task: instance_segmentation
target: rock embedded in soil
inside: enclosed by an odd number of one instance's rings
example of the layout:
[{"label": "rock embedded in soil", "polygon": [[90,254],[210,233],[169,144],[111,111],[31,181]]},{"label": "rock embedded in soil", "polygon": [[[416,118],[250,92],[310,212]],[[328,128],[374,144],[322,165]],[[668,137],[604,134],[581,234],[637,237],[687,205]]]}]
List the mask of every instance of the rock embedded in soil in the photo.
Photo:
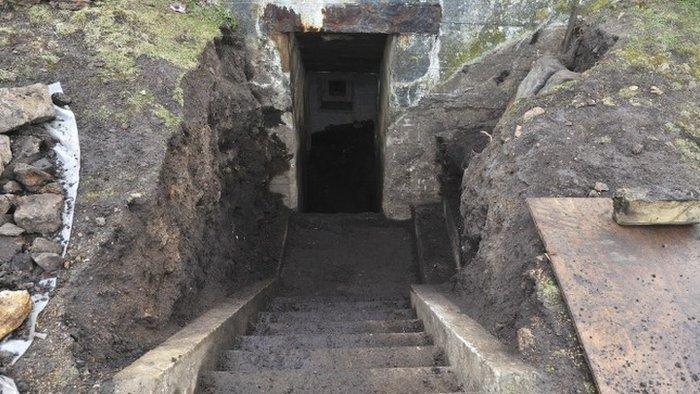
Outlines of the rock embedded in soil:
[{"label": "rock embedded in soil", "polygon": [[60,107],[63,107],[71,104],[73,102],[72,101],[71,97],[66,94],[62,92],[56,92],[51,95],[52,102],[56,105]]},{"label": "rock embedded in soil", "polygon": [[58,270],[63,267],[63,258],[59,254],[55,253],[48,253],[40,253],[32,254],[32,258],[34,262],[46,272],[53,272]]},{"label": "rock embedded in soil", "polygon": [[5,133],[25,125],[39,123],[51,120],[55,117],[55,109],[49,93],[48,86],[41,84],[36,84],[17,88],[6,88],[0,89],[0,133]]},{"label": "rock embedded in soil", "polygon": [[21,252],[24,244],[24,241],[20,238],[14,237],[0,236],[0,264],[9,263],[15,255]]},{"label": "rock embedded in soil", "polygon": [[4,224],[0,226],[0,236],[6,236],[15,237],[20,235],[24,233],[25,231],[24,229],[12,223],[4,223]]},{"label": "rock embedded in soil", "polygon": [[550,77],[545,85],[537,94],[546,94],[556,90],[557,87],[567,82],[573,81],[577,81],[581,79],[581,74],[571,71],[567,69],[564,69],[557,72]]},{"label": "rock embedded in soil", "polygon": [[535,337],[531,330],[527,327],[523,327],[517,330],[517,340],[518,348],[521,353],[524,353],[528,351],[533,349],[535,345]]},{"label": "rock embedded in soil", "polygon": [[37,237],[32,243],[31,247],[29,248],[30,252],[35,253],[48,253],[61,254],[64,248],[58,243],[42,237]]},{"label": "rock embedded in soil", "polygon": [[610,190],[609,186],[606,184],[602,182],[596,182],[594,186],[594,190],[598,192],[606,192]]},{"label": "rock embedded in soil", "polygon": [[534,63],[531,70],[519,85],[516,95],[516,99],[530,97],[534,96],[544,88],[550,77],[559,71],[566,69],[556,57],[548,55],[540,58]]},{"label": "rock embedded in soil", "polygon": [[541,107],[534,107],[526,112],[523,116],[523,121],[527,122],[545,113],[545,110]]},{"label": "rock embedded in soil", "polygon": [[16,291],[4,290],[0,292],[0,340],[22,325],[31,312],[32,306],[30,294],[26,290]]},{"label": "rock embedded in soil", "polygon": [[41,187],[54,180],[54,177],[50,174],[35,167],[34,166],[22,163],[18,163],[14,168],[14,174],[16,179],[30,191],[37,192]]},{"label": "rock embedded in soil", "polygon": [[47,234],[57,231],[62,226],[62,220],[61,215],[63,207],[63,195],[46,193],[27,196],[19,197],[17,203],[17,207],[14,213],[14,222],[28,232]]}]

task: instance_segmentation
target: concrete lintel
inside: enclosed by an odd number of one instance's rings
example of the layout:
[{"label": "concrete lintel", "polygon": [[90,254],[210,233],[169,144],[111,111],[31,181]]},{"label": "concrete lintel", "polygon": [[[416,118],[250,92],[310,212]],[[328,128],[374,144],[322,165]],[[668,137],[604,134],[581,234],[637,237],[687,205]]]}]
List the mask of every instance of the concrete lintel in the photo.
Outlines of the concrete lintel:
[{"label": "concrete lintel", "polygon": [[433,286],[425,285],[412,285],[411,302],[418,316],[422,320],[426,330],[431,334],[436,345],[443,348],[450,363],[467,391],[510,393],[532,393],[541,391],[543,380],[537,371],[509,353],[502,344],[475,321],[462,313],[459,308],[450,301]]},{"label": "concrete lintel", "polygon": [[283,3],[279,4],[272,1],[266,5],[262,18],[262,25],[267,32],[276,33],[309,32],[344,33],[367,33],[400,34],[414,33],[435,34],[439,32],[442,15],[442,8],[439,2],[402,3],[398,2],[382,3],[363,3],[323,4],[313,7],[321,7],[322,18],[312,21],[305,20],[304,15],[309,13],[307,9],[294,4]]},{"label": "concrete lintel", "polygon": [[113,377],[115,393],[121,394],[178,393],[194,393],[200,370],[213,367],[220,350],[231,346],[236,336],[244,334],[248,327],[249,322],[255,319],[256,314],[267,302],[274,291],[277,279],[273,278],[261,281],[242,289],[234,295],[196,319],[156,348],[150,351]]}]

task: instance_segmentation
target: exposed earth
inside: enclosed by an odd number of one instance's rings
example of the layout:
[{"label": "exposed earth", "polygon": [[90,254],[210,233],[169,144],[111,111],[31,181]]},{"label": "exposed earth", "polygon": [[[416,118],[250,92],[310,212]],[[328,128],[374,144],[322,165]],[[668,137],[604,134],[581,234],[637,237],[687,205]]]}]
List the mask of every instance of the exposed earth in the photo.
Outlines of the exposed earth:
[{"label": "exposed earth", "polygon": [[[57,276],[59,285],[36,327],[49,337],[36,341],[16,365],[10,366],[7,358],[0,358],[0,374],[14,377],[21,392],[110,391],[109,377],[240,286],[277,273],[285,231],[294,247],[284,254],[288,295],[317,296],[381,288],[383,298],[402,291],[419,276],[406,243],[412,241],[410,223],[389,222],[378,214],[340,215],[329,221],[324,215],[293,216],[286,230],[288,212],[279,195],[269,192],[271,180],[290,166],[283,142],[270,130],[279,120],[264,106],[265,88],[249,83],[252,76],[244,41],[226,7],[193,2],[184,15],[170,10],[170,1],[141,2],[128,0],[90,4],[76,1],[22,5],[0,0],[0,88],[61,81],[76,115],[83,154],[73,233],[63,264],[47,271],[28,259],[35,236],[0,263],[0,289],[40,292],[39,280]],[[442,287],[458,305],[522,359],[542,371],[555,392],[595,392],[588,367],[541,242],[525,204],[527,196],[611,197],[616,190],[631,187],[651,187],[668,192],[700,189],[700,4],[695,0],[668,1],[596,1],[583,9],[573,31],[560,22],[538,28],[469,62],[399,118],[393,128],[410,121],[420,133],[414,142],[431,166],[439,166],[443,197],[460,210],[452,219],[458,225],[461,269]],[[330,257],[318,286],[308,279],[318,272],[318,247],[326,248]],[[31,135],[37,126],[26,126],[12,133]],[[376,267],[376,261],[406,262],[405,268],[397,264]],[[358,265],[356,250],[372,251]],[[26,336],[26,325],[11,335]],[[46,140],[38,151],[47,152],[51,145]],[[560,47],[567,35],[571,45]]]}]

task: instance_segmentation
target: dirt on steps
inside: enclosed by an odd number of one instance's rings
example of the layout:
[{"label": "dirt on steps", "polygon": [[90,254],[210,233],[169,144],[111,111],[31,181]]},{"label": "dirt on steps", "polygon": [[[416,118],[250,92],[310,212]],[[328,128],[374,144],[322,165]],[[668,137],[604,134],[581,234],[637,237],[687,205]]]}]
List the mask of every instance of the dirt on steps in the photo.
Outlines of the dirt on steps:
[{"label": "dirt on steps", "polygon": [[293,215],[290,220],[289,235],[281,277],[283,289],[281,296],[327,297],[344,298],[351,301],[357,300],[404,298],[408,296],[411,283],[418,283],[417,268],[414,255],[412,231],[410,222],[390,221],[378,214],[314,214],[307,213]]}]

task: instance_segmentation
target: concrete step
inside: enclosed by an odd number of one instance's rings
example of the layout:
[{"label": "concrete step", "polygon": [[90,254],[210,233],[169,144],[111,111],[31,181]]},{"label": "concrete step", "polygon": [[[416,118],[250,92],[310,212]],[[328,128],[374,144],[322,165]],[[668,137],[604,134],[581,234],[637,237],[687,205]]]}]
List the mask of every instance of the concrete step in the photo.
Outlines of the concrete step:
[{"label": "concrete step", "polygon": [[331,322],[303,321],[272,323],[259,323],[253,330],[253,335],[271,335],[297,333],[317,334],[320,333],[345,333],[349,334],[368,333],[397,333],[418,332],[423,331],[423,326],[421,321],[416,319],[410,320],[372,320],[350,321]]},{"label": "concrete step", "polygon": [[346,310],[341,309],[335,310],[308,311],[288,312],[263,312],[258,314],[258,321],[264,323],[321,321],[326,322],[372,320],[400,320],[413,319],[415,315],[412,309],[405,308],[403,309],[365,310],[354,309]]},{"label": "concrete step", "polygon": [[346,334],[288,335],[254,336],[243,336],[236,338],[235,350],[241,350],[254,351],[258,350],[267,352],[300,349],[323,348],[364,347],[418,346],[425,346],[432,345],[432,340],[428,334],[422,333],[386,333]]},{"label": "concrete step", "polygon": [[258,372],[262,370],[276,370],[299,369],[319,371],[336,370],[349,370],[365,368],[412,367],[446,366],[446,360],[441,350],[433,346],[404,346],[387,348],[375,347],[294,350],[271,353],[271,352],[257,352],[235,350],[225,352],[220,363],[220,370],[240,372]]},{"label": "concrete step", "polygon": [[349,371],[332,371],[318,372],[294,370],[284,371],[268,371],[253,373],[212,372],[205,374],[201,380],[203,393],[345,393],[401,393],[405,394],[435,392],[453,392],[461,390],[456,377],[448,367],[422,367],[420,368],[388,368],[364,369]]},{"label": "concrete step", "polygon": [[300,299],[291,298],[279,299],[279,298],[272,301],[268,309],[270,311],[281,311],[285,312],[292,311],[314,311],[312,312],[359,310],[364,311],[387,310],[406,309],[410,308],[410,301],[406,299],[400,300],[362,301],[311,301]]},{"label": "concrete step", "polygon": [[297,296],[278,296],[272,300],[272,304],[306,303],[316,303],[329,304],[340,303],[363,302],[405,302],[410,304],[410,298],[403,296],[381,297],[375,297],[370,294],[366,294],[361,296],[340,295],[330,296],[315,296],[311,295]]}]

